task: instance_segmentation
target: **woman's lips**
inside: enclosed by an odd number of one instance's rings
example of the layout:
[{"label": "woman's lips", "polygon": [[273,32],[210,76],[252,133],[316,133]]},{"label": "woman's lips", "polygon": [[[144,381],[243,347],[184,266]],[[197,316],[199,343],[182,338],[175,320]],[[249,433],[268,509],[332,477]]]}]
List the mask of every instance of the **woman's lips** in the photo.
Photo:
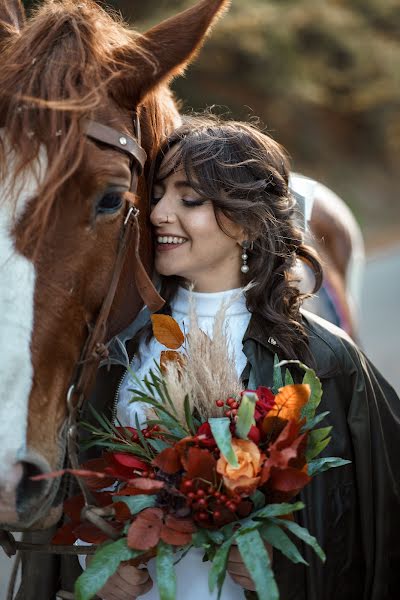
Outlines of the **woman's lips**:
[{"label": "woman's lips", "polygon": [[157,252],[166,252],[183,246],[186,242],[186,241],[182,243],[161,243],[163,244],[157,243],[155,247],[155,248]]}]

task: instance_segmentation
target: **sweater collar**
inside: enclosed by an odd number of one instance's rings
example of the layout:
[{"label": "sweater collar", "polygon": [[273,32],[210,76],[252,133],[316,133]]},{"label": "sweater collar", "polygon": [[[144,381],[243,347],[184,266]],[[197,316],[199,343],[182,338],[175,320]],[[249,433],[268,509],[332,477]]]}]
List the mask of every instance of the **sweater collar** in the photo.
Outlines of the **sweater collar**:
[{"label": "sweater collar", "polygon": [[191,291],[179,286],[177,293],[171,303],[171,307],[174,313],[178,312],[187,315],[190,307],[190,299],[193,298],[196,308],[196,313],[198,317],[214,317],[223,303],[227,306],[226,311],[226,315],[242,315],[248,313],[246,306],[246,301],[241,288],[219,292],[211,293],[204,293]]}]

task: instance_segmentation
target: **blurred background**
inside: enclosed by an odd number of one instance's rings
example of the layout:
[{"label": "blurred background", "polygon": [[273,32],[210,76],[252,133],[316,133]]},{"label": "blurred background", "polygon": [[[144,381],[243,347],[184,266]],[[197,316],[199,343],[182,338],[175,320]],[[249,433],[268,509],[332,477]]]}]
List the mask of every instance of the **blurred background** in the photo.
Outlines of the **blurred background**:
[{"label": "blurred background", "polygon": [[[261,122],[275,138],[286,146],[291,155],[294,169],[323,183],[339,194],[351,208],[363,232],[367,255],[360,319],[360,339],[365,351],[400,393],[400,370],[397,357],[400,338],[399,302],[400,294],[400,201],[399,197],[400,147],[400,0],[233,0],[229,13],[218,23],[195,63],[173,86],[184,112],[218,104],[215,110],[245,119],[261,118]],[[106,5],[115,8],[141,32],[181,9],[194,4],[196,0],[107,0]],[[4,600],[10,563],[0,552],[0,600]],[[29,10],[35,2],[27,0],[23,2]]]}]

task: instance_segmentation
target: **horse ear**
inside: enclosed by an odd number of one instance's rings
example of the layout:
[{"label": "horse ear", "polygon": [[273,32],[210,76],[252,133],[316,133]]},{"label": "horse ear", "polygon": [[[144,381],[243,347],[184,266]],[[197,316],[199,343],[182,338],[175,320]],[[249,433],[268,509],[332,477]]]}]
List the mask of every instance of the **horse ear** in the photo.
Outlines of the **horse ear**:
[{"label": "horse ear", "polygon": [[192,7],[167,20],[152,28],[138,38],[136,48],[130,50],[122,49],[118,51],[123,54],[119,58],[126,64],[131,64],[134,69],[124,81],[124,91],[128,94],[130,103],[139,104],[158,84],[170,82],[173,78],[183,73],[186,67],[194,58],[201,47],[203,41],[213,25],[230,4],[230,0],[202,0]]},{"label": "horse ear", "polygon": [[0,44],[4,42],[8,38],[20,32],[24,25],[25,21],[25,11],[21,0],[0,0]]}]

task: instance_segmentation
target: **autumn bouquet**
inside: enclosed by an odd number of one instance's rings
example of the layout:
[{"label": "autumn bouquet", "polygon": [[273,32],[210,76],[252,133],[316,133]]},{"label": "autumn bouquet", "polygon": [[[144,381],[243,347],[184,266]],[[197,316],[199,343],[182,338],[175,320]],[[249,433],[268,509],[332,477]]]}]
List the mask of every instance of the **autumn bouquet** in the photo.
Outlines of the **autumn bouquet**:
[{"label": "autumn bouquet", "polygon": [[[153,335],[168,348],[161,354],[160,361],[142,382],[132,377],[132,402],[147,408],[145,427],[137,419],[135,428],[115,424],[95,412],[99,426],[89,426],[93,437],[91,443],[103,448],[103,458],[88,463],[74,475],[86,478],[98,505],[102,506],[109,522],[119,534],[119,539],[111,541],[93,525],[82,523],[79,515],[84,500],[77,498],[69,499],[64,507],[71,520],[57,533],[54,542],[71,542],[78,538],[100,544],[91,563],[76,583],[75,595],[78,600],[90,600],[116,570],[120,562],[135,559],[139,563],[156,556],[157,584],[161,600],[174,600],[176,591],[174,563],[193,547],[204,549],[205,559],[212,563],[209,573],[209,589],[221,591],[225,577],[230,546],[235,543],[255,583],[257,597],[261,600],[278,600],[279,594],[264,541],[294,562],[306,563],[292,539],[297,537],[310,546],[323,561],[325,553],[308,531],[295,522],[294,514],[305,506],[294,498],[318,473],[349,462],[338,458],[317,458],[329,442],[330,427],[316,427],[328,413],[315,414],[322,396],[321,384],[314,371],[298,361],[279,362],[275,356],[273,388],[243,389],[228,352],[221,313],[215,324],[212,340],[192,323],[191,334],[185,338],[178,325],[170,316],[153,315]],[[302,383],[295,384],[287,367],[290,362],[305,371]],[[97,490],[109,484],[114,484],[106,490]]]}]

